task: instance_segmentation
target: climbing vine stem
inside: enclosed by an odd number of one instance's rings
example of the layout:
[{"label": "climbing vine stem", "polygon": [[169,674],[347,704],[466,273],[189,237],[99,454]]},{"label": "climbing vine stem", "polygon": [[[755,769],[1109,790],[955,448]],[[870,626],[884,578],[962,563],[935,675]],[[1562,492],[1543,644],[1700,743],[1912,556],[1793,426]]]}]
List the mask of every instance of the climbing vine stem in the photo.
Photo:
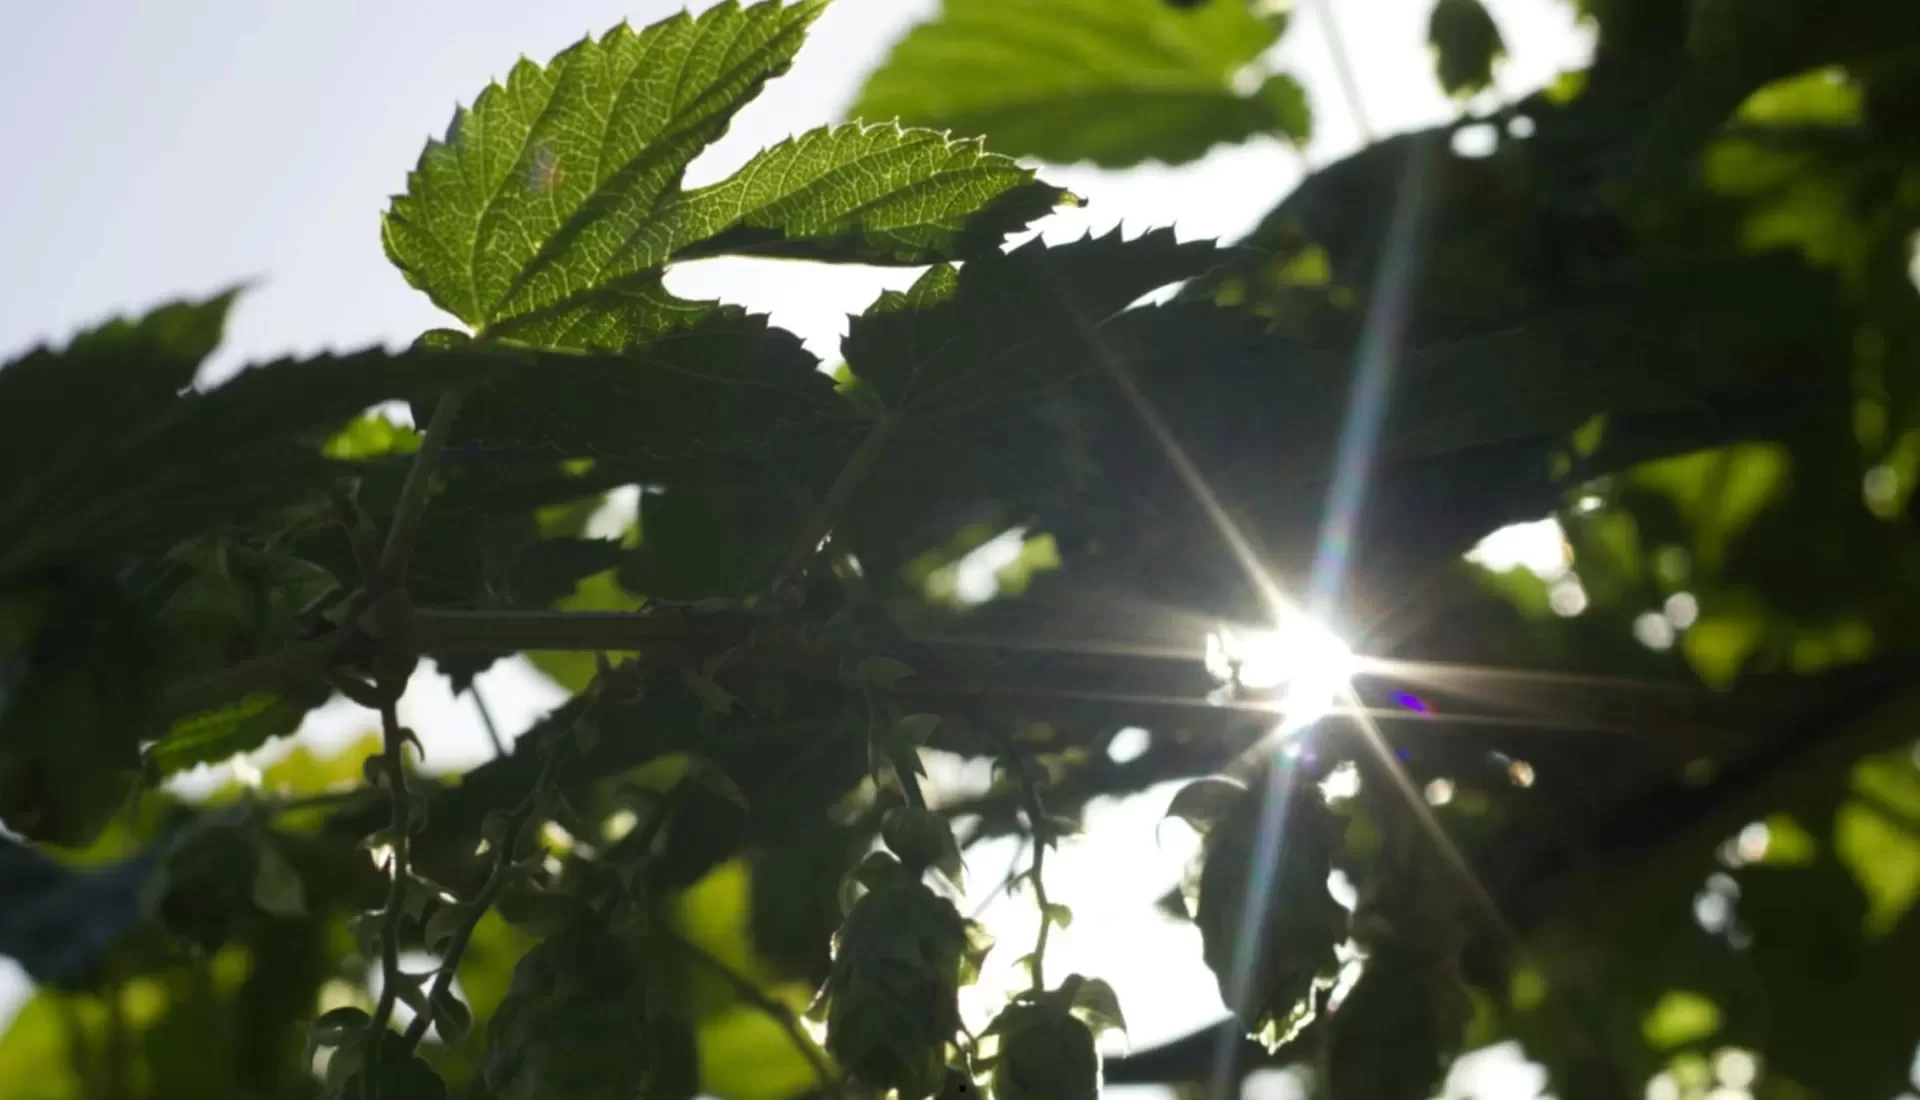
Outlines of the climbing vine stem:
[{"label": "climbing vine stem", "polygon": [[384,589],[402,586],[424,516],[438,459],[445,449],[464,400],[463,390],[451,389],[444,392],[436,406],[402,487],[381,556],[378,582]]},{"label": "climbing vine stem", "polygon": [[[406,779],[405,752],[410,736],[397,720],[398,692],[389,692],[380,705],[383,739],[383,762],[391,808],[390,851],[385,867],[390,879],[387,896],[380,917],[380,938],[382,989],[367,1033],[369,1066],[378,1066],[383,1043],[402,982],[408,979],[400,972],[399,945],[409,877],[409,842],[411,826],[411,801]],[[380,1074],[376,1071],[365,1075],[368,1100],[378,1099]]]},{"label": "climbing vine stem", "polygon": [[832,533],[863,482],[876,463],[893,431],[895,417],[884,415],[876,421],[813,511],[801,533],[784,558],[769,587],[769,591],[775,594],[782,593],[797,580],[811,558]]},{"label": "climbing vine stem", "polygon": [[1045,852],[1056,840],[1040,795],[1040,786],[1027,754],[1002,733],[997,738],[1001,743],[1004,755],[1016,778],[1024,808],[1028,816],[1033,848],[1032,861],[1027,875],[1033,890],[1040,917],[1030,968],[1033,991],[1037,993],[1045,992],[1044,958],[1053,921],[1051,904],[1044,883]]},{"label": "climbing vine stem", "polygon": [[[480,922],[513,878],[520,838],[534,818],[543,793],[554,786],[575,741],[567,737],[550,745],[536,782],[508,813],[492,852],[492,861],[488,876],[474,897],[464,905],[463,918],[453,932],[443,953],[439,970],[427,997],[429,1009],[451,995],[451,987],[457,975],[459,963]],[[423,1038],[433,1018],[430,1011],[417,1014],[404,1035],[405,1048],[412,1051]]]}]

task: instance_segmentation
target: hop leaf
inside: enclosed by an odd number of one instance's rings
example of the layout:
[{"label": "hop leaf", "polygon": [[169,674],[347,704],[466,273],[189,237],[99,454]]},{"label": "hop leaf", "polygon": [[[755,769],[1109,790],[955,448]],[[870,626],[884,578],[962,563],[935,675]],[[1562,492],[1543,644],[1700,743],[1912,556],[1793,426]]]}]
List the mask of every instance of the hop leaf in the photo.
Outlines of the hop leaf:
[{"label": "hop leaf", "polygon": [[1069,993],[1072,1009],[1085,1020],[1096,1036],[1110,1029],[1125,1032],[1127,1025],[1116,993],[1109,983],[1101,979],[1083,979],[1078,975],[1073,975],[1060,987]]},{"label": "hop leaf", "polygon": [[1003,0],[945,0],[938,17],[914,29],[869,79],[852,114],[870,121],[889,119],[984,136],[998,150],[1062,164],[1086,159],[1105,167],[1123,167],[1154,159],[1176,164],[1196,159],[1213,146],[1269,132],[1304,140],[1312,121],[1298,83],[1280,74],[1249,90],[1235,80],[1278,39],[1285,21],[1264,19],[1239,0],[1176,8],[1158,0],[1056,0],[1010,4]]},{"label": "hop leaf", "polygon": [[949,879],[957,883],[964,877],[964,861],[950,828],[945,819],[927,809],[915,807],[899,807],[887,813],[882,824],[882,837],[887,846],[910,870],[923,871],[929,867],[937,868]]},{"label": "hop leaf", "polygon": [[1204,834],[1247,795],[1247,787],[1237,780],[1223,776],[1212,776],[1193,781],[1176,792],[1164,816],[1184,820],[1197,831]]},{"label": "hop leaf", "polygon": [[661,287],[660,275],[672,258],[738,253],[919,265],[995,249],[1003,236],[1042,214],[1063,197],[1010,159],[932,132],[856,126],[822,128],[763,151],[730,179],[689,193],[680,187],[687,164],[725,131],[733,115],[788,68],[824,0],[751,4],[721,3],[694,17],[683,13],[636,31],[625,25],[575,44],[544,66],[525,61],[456,115],[444,138],[430,143],[384,222],[389,257],[441,307],[492,335],[553,347],[629,349],[699,319],[710,307],[678,300]]},{"label": "hop leaf", "polygon": [[263,836],[256,839],[256,864],[251,886],[251,895],[255,905],[265,912],[280,917],[299,917],[307,914],[305,887],[299,873],[280,852],[275,842]]}]

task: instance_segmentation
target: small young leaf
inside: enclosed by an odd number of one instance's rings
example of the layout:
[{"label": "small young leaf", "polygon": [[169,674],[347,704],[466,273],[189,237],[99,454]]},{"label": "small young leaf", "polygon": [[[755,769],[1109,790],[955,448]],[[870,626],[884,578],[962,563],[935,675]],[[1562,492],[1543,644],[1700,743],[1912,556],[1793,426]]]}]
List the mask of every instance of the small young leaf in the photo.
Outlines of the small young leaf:
[{"label": "small young leaf", "polygon": [[1068,929],[1072,924],[1074,915],[1072,910],[1068,906],[1058,903],[1051,903],[1045,907],[1044,918],[1055,926],[1063,930]]},{"label": "small young leaf", "polygon": [[471,1010],[448,989],[441,992],[432,1002],[432,1020],[442,1042],[450,1046],[458,1044],[470,1030],[473,1022]]},{"label": "small young leaf", "polygon": [[1194,781],[1181,788],[1173,797],[1164,816],[1184,820],[1197,831],[1204,833],[1217,821],[1226,815],[1232,807],[1248,794],[1247,787],[1238,780],[1224,776],[1211,776]]},{"label": "small young leaf", "polygon": [[935,730],[939,727],[941,720],[940,715],[920,713],[904,716],[895,723],[894,730],[902,739],[917,748],[925,745]]},{"label": "small young leaf", "polygon": [[599,746],[601,735],[599,723],[589,714],[583,713],[574,724],[573,733],[575,744],[581,753],[590,754]]},{"label": "small young leaf", "polygon": [[510,886],[501,892],[495,907],[502,919],[522,933],[536,937],[546,937],[567,928],[578,918],[580,906],[576,900],[568,896],[521,886]]},{"label": "small young leaf", "polygon": [[697,775],[694,779],[705,792],[718,796],[727,803],[743,811],[751,809],[745,793],[725,770],[709,762],[696,763]]},{"label": "small young leaf", "polygon": [[348,1006],[332,1009],[316,1018],[309,1027],[308,1046],[310,1052],[323,1047],[335,1047],[343,1045],[365,1030],[371,1022],[370,1014],[360,1008]]},{"label": "small young leaf", "polygon": [[350,917],[347,923],[347,928],[362,956],[371,959],[378,959],[381,954],[381,942],[386,916],[379,912],[365,912]]},{"label": "small young leaf", "polygon": [[489,810],[483,818],[481,825],[481,836],[493,849],[506,848],[512,841],[511,833],[513,825],[513,818],[503,810]]},{"label": "small young leaf", "polygon": [[857,668],[857,676],[862,681],[884,690],[890,689],[900,681],[915,674],[911,666],[893,658],[882,656],[869,656],[861,661]]},{"label": "small young leaf", "polygon": [[717,716],[729,714],[736,703],[735,697],[719,686],[706,672],[683,666],[679,672],[683,683],[700,701],[705,712]]},{"label": "small young leaf", "polygon": [[882,822],[881,835],[888,847],[908,869],[917,872],[933,866],[958,885],[964,880],[964,861],[951,829],[945,819],[930,810],[904,805],[888,812]]},{"label": "small young leaf", "polygon": [[255,905],[265,912],[280,917],[299,917],[307,914],[305,887],[299,873],[286,859],[270,839],[262,838],[255,844],[257,859],[251,889],[251,895]]},{"label": "small young leaf", "polygon": [[398,974],[387,973],[385,980],[393,981],[395,994],[401,1003],[405,1004],[416,1012],[427,1013],[431,1011],[424,983],[431,975],[418,975],[402,972]]},{"label": "small young leaf", "polygon": [[424,831],[428,823],[430,808],[430,801],[424,791],[410,788],[408,792],[408,825],[410,831],[416,833]]},{"label": "small young leaf", "polygon": [[427,920],[423,934],[423,941],[429,951],[439,952],[465,928],[472,912],[466,905],[442,904]]},{"label": "small young leaf", "polygon": [[1116,994],[1111,985],[1102,979],[1095,978],[1081,981],[1074,990],[1071,999],[1072,1006],[1086,1021],[1097,1037],[1107,1030],[1126,1031],[1127,1026]]}]

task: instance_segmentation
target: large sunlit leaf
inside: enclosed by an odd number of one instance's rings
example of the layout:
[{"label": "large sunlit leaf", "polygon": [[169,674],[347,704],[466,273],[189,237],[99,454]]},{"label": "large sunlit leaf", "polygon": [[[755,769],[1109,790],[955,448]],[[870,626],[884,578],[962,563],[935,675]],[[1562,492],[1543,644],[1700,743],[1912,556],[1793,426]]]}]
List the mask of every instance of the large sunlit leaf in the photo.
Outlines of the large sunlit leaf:
[{"label": "large sunlit leaf", "polygon": [[1251,67],[1277,39],[1284,23],[1277,17],[1257,15],[1242,0],[1219,0],[1181,7],[1158,0],[946,0],[937,18],[914,29],[870,78],[851,113],[869,122],[887,119],[985,136],[995,150],[1062,163],[1087,160],[1112,168],[1156,160],[1175,164],[1195,159],[1212,147],[1266,133],[1303,141],[1310,131],[1310,112],[1302,88],[1288,75],[1262,76]]},{"label": "large sunlit leaf", "polygon": [[689,194],[669,212],[666,230],[677,241],[705,241],[690,251],[701,254],[725,252],[896,264],[921,264],[993,250],[1007,233],[1018,230],[1068,197],[1059,189],[1035,182],[1033,172],[1006,156],[986,152],[979,140],[954,140],[931,130],[904,130],[895,125],[847,124],[813,130],[763,151],[729,179]]},{"label": "large sunlit leaf", "polygon": [[979,145],[891,127],[823,128],[764,151],[731,179],[688,193],[679,188],[687,163],[724,132],[733,114],[787,68],[823,2],[720,4],[695,17],[682,14],[636,31],[625,25],[574,45],[543,67],[526,60],[457,114],[444,139],[431,142],[384,221],[387,252],[412,282],[450,312],[489,335],[561,347],[625,348],[696,320],[711,307],[675,298],[660,286],[660,272],[675,256],[739,252],[879,263],[928,263],[991,247],[1063,198],[1007,157],[988,154]]},{"label": "large sunlit leaf", "polygon": [[457,111],[444,139],[430,142],[383,222],[388,256],[438,304],[471,325],[507,334],[534,312],[551,312],[588,294],[608,299],[632,290],[626,283],[658,267],[630,247],[662,204],[673,200],[686,165],[725,130],[733,114],[787,67],[824,4],[814,0],[788,6],[774,0],[748,7],[723,2],[695,18],[683,13],[638,31],[623,24],[598,39],[584,39],[543,66],[522,59],[504,83],[490,85],[470,107]]}]

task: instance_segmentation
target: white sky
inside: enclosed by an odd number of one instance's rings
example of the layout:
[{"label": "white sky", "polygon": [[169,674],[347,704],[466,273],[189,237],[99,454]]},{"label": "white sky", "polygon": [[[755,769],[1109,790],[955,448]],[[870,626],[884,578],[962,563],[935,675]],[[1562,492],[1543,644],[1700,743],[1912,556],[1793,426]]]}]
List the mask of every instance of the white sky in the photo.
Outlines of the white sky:
[{"label": "white sky", "polygon": [[[249,282],[211,374],[222,375],[251,360],[382,343],[397,345],[445,319],[384,260],[377,215],[417,158],[422,142],[521,54],[543,60],[587,33],[660,19],[680,6],[663,0],[348,0],[303,4],[231,0],[68,0],[0,5],[0,57],[15,92],[0,99],[0,134],[14,159],[0,179],[0,361],[110,315]],[[1221,1008],[1193,930],[1158,917],[1151,902],[1176,881],[1185,852],[1157,846],[1153,827],[1167,799],[1164,792],[1094,809],[1089,838],[1048,864],[1050,892],[1081,915],[1049,952],[1049,973],[1095,972],[1114,983],[1138,1050],[1216,1018]],[[1300,177],[1302,158],[1272,141],[1220,150],[1196,165],[1119,173],[1049,168],[1044,175],[1091,200],[1086,209],[1053,216],[1043,229],[1051,240],[1123,223],[1132,230],[1173,223],[1186,238],[1242,234]],[[838,118],[893,39],[933,8],[932,0],[835,0],[793,70],[740,115],[731,133],[694,166],[692,183],[714,180],[772,141]],[[724,259],[681,267],[669,278],[682,293],[725,298],[767,312],[831,360],[848,314],[915,273]],[[1429,0],[1331,0],[1375,132],[1387,133],[1446,120],[1454,111],[1433,82],[1423,39]],[[1520,95],[1584,59],[1588,45],[1565,0],[1488,0],[1514,55],[1499,76],[1506,93]],[[1323,164],[1356,148],[1359,133],[1335,83],[1319,0],[1304,0],[1277,58],[1309,86],[1319,132],[1306,159]],[[434,677],[421,676],[406,705],[436,767],[470,766],[488,754],[475,714]],[[482,679],[489,703],[510,734],[558,700],[558,693],[525,664],[506,663]],[[1512,1058],[1455,1076],[1454,1094],[1529,1100],[1541,1084]],[[307,739],[332,743],[366,725],[352,709],[325,708],[310,723]],[[1032,918],[1003,903],[988,918],[1002,942],[1031,940]],[[972,872],[976,891],[996,883],[1012,852],[1004,846],[984,853]],[[0,1014],[21,986],[18,973],[0,970]],[[1266,1100],[1289,1096],[1285,1079],[1266,1079],[1257,1091]]]}]

